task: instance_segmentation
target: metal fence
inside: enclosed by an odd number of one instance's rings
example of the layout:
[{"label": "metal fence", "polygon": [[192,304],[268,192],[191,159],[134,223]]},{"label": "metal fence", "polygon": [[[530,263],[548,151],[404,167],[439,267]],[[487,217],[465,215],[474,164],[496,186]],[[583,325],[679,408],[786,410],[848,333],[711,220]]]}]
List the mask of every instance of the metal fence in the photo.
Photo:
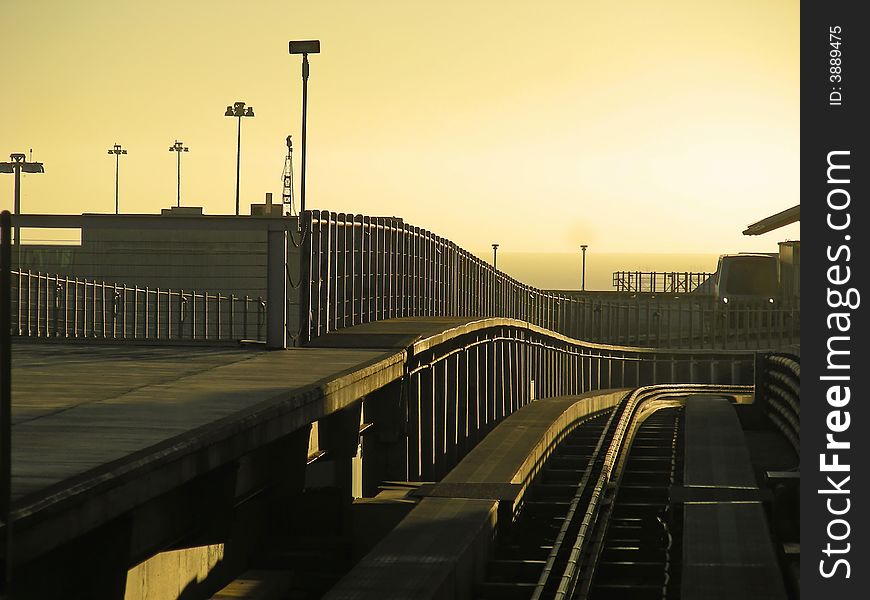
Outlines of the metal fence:
[{"label": "metal fence", "polygon": [[731,384],[750,386],[755,379],[755,351],[741,351],[625,348],[573,340],[514,321],[501,324],[483,321],[462,331],[457,330],[435,341],[431,338],[416,342],[408,353],[404,395],[407,420],[403,430],[408,434],[408,477],[412,480],[438,480],[481,438],[505,417],[535,399],[577,394],[601,389],[626,388],[665,383]]},{"label": "metal fence", "polygon": [[192,291],[142,287],[30,272],[12,271],[11,293],[12,335],[40,338],[139,340],[236,341],[242,339],[261,341],[265,339],[265,301],[261,298]]},{"label": "metal fence", "polygon": [[714,274],[703,272],[652,272],[630,271],[618,271],[613,273],[613,286],[616,291],[623,292],[651,292],[674,293],[687,293],[693,291],[710,278]]},{"label": "metal fence", "polygon": [[769,418],[790,442],[796,453],[800,455],[800,360],[798,356],[786,353],[767,353],[758,355],[758,363],[755,368],[757,401]]},{"label": "metal fence", "polygon": [[373,217],[324,211],[307,211],[303,215],[304,240],[301,244],[300,335],[303,342],[342,328],[379,320],[411,316],[506,317],[518,319],[579,339],[606,343],[650,347],[750,349],[775,348],[798,342],[800,327],[799,307],[765,303],[716,305],[711,297],[693,295],[609,298],[600,294],[566,294],[547,292],[521,283],[448,240],[393,217]]}]

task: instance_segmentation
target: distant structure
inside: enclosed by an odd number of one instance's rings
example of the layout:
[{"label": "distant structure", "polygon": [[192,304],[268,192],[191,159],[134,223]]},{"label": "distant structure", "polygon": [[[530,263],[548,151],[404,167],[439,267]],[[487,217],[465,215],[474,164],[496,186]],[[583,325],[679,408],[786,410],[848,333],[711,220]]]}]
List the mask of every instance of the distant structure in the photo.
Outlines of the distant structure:
[{"label": "distant structure", "polygon": [[[793,298],[800,298],[800,240],[788,240],[779,243],[779,257],[780,281],[784,294]],[[741,233],[745,235],[761,235],[793,223],[800,221],[800,204],[751,224]]]}]

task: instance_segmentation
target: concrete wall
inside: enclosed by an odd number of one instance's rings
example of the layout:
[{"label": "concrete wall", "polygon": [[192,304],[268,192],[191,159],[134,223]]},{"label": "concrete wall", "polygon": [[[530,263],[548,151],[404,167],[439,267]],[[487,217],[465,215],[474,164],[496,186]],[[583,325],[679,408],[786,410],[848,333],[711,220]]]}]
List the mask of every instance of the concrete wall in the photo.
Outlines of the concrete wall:
[{"label": "concrete wall", "polygon": [[209,573],[224,558],[224,544],[217,544],[160,553],[133,568],[128,572],[124,600],[176,600],[191,583],[201,583],[206,579]]},{"label": "concrete wall", "polygon": [[[20,269],[92,279],[135,286],[232,293],[238,296],[266,297],[267,234],[265,229],[211,230],[206,226],[178,228],[174,217],[165,214],[167,229],[99,226],[81,228],[81,245],[55,246],[23,245],[15,264]],[[291,272],[295,275],[298,270],[298,249],[289,243]],[[296,219],[284,219],[295,234]],[[130,222],[135,223],[136,215],[130,215]]]}]

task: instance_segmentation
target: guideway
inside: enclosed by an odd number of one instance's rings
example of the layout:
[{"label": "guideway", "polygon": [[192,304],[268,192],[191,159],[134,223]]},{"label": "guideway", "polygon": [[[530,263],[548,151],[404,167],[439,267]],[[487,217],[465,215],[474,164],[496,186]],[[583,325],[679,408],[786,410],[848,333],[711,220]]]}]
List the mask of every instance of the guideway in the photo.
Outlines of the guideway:
[{"label": "guideway", "polygon": [[691,599],[736,597],[786,599],[785,591],[744,437],[733,403],[748,404],[752,399],[750,386],[674,384],[562,397],[533,402],[502,423],[441,482],[426,492],[417,507],[327,595],[327,599],[401,598],[558,599],[679,597]]},{"label": "guideway", "polygon": [[688,399],[686,406],[686,434],[684,483],[686,496],[684,504],[682,598],[686,600],[701,600],[741,598],[747,600],[771,600],[786,599],[786,594],[769,532],[768,525],[738,418],[731,404],[725,398],[697,396]]}]

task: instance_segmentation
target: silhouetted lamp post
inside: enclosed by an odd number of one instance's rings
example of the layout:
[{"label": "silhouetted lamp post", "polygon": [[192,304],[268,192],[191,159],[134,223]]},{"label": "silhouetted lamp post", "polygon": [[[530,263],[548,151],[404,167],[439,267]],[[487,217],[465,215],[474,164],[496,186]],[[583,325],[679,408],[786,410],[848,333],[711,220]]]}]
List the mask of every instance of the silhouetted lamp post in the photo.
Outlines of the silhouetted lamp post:
[{"label": "silhouetted lamp post", "polygon": [[586,252],[588,245],[581,245],[582,257],[582,263],[581,286],[581,291],[585,291],[585,285],[586,263]]},{"label": "silhouetted lamp post", "polygon": [[307,82],[309,75],[309,69],[308,54],[313,54],[320,53],[320,40],[307,40],[303,41],[289,41],[289,54],[302,54],[303,58],[302,65],[303,95],[302,104],[301,163],[300,200],[300,214],[304,213],[306,206],[306,153],[307,145],[306,141],[307,121]]},{"label": "silhouetted lamp post", "polygon": [[[27,173],[44,173],[44,168],[43,163],[25,161],[26,157],[24,153],[14,153],[10,155],[11,162],[0,162],[0,173],[14,173],[14,214],[17,215],[21,213],[20,198],[20,177],[22,172]],[[14,241],[15,245],[19,245],[20,228],[17,225],[14,229]]]},{"label": "silhouetted lamp post", "polygon": [[122,148],[121,145],[116,143],[113,148],[108,150],[108,154],[110,155],[114,154],[116,159],[115,182],[115,214],[119,214],[119,159],[120,155],[127,155],[127,150]]},{"label": "silhouetted lamp post", "polygon": [[244,102],[235,102],[232,106],[228,106],[224,116],[238,118],[237,156],[236,183],[235,208],[235,213],[238,217],[240,213],[239,187],[240,173],[240,151],[241,123],[243,117],[255,117],[254,112],[251,106],[246,107]]},{"label": "silhouetted lamp post", "polygon": [[177,152],[177,206],[180,207],[180,201],[181,161],[181,153],[190,151],[188,147],[183,146],[183,142],[176,140],[173,146],[169,147],[169,152]]},{"label": "silhouetted lamp post", "polygon": [[498,243],[494,243],[492,244],[493,252],[493,268],[497,270],[497,252],[499,245]]}]

